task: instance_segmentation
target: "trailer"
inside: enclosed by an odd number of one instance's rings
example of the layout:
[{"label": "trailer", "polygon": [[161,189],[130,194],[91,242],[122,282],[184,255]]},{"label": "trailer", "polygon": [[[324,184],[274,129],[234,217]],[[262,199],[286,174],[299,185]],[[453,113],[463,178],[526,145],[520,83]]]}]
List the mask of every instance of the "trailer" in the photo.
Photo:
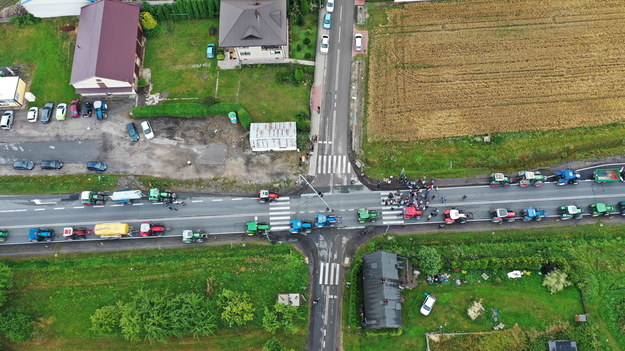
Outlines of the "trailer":
[{"label": "trailer", "polygon": [[118,239],[124,236],[131,234],[132,228],[129,224],[125,223],[105,223],[101,224],[96,224],[94,230],[94,234],[98,236],[103,239]]},{"label": "trailer", "polygon": [[621,174],[621,170],[617,169],[598,169],[593,172],[594,178],[595,181],[599,183],[612,182],[616,182],[618,181],[623,182],[623,179]]},{"label": "trailer", "polygon": [[139,190],[124,190],[122,191],[117,191],[110,195],[110,199],[119,203],[127,204],[128,203],[132,203],[133,200],[138,200],[143,198],[146,196]]}]

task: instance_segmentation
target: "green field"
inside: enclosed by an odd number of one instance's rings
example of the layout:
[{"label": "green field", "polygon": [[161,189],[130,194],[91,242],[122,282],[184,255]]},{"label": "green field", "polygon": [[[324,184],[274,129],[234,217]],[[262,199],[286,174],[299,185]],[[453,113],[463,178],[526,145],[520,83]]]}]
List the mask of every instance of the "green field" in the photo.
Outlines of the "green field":
[{"label": "green field", "polygon": [[[500,310],[499,318],[506,326],[505,332],[466,337],[440,344],[435,350],[500,350],[506,342],[518,342],[515,350],[542,350],[550,338],[575,338],[581,350],[623,350],[625,336],[618,328],[617,304],[625,304],[622,293],[625,288],[625,266],[622,249],[625,245],[624,225],[594,225],[501,231],[496,232],[456,233],[443,234],[439,233],[409,236],[379,237],[360,249],[353,262],[357,270],[362,253],[384,250],[397,253],[403,257],[412,257],[420,246],[425,245],[436,248],[443,259],[444,265],[443,271],[452,274],[448,283],[436,284],[421,283],[415,289],[403,291],[404,302],[402,308],[404,328],[401,336],[364,335],[352,317],[359,304],[346,305],[344,317],[344,350],[425,350],[425,332],[438,332],[442,324],[444,333],[459,332],[489,332],[494,325],[490,308]],[[453,272],[454,265],[468,265],[485,260],[532,257],[538,256],[548,260],[559,257],[569,261],[571,269],[567,272],[573,285],[552,296],[543,285],[538,268],[527,269],[530,275],[517,280],[508,279],[505,274],[512,269],[470,269]],[[432,312],[427,318],[418,313],[425,293],[436,295],[438,299]],[[473,322],[467,315],[467,310],[472,302],[481,299],[486,312]],[[574,325],[573,316],[584,313],[584,307],[587,314],[593,317],[586,325]],[[349,295],[350,301],[359,301],[361,293],[358,286]],[[346,279],[355,280],[354,267],[350,267]],[[467,284],[456,286],[455,279],[466,280]],[[490,275],[488,280],[481,279],[482,272]],[[517,324],[519,329],[510,329]]]},{"label": "green field", "polygon": [[60,28],[65,25],[77,25],[77,17],[65,17],[61,18],[44,18],[39,24],[20,26],[15,24],[7,23],[0,24],[0,60],[0,66],[19,66],[25,74],[20,74],[26,83],[31,85],[27,90],[33,93],[38,100],[31,105],[41,107],[47,102],[59,103],[64,102],[68,103],[77,96],[73,87],[69,85],[72,65],[74,39],[70,37],[71,33],[61,32]]},{"label": "green field", "polygon": [[[314,61],[315,60],[317,31],[317,26],[319,13],[314,11],[304,17],[304,24],[300,26],[293,21],[290,21],[289,44],[289,58]],[[308,38],[308,44],[305,43],[306,38]],[[301,47],[301,51],[297,49]]]},{"label": "green field", "polygon": [[[38,331],[41,339],[17,345],[12,345],[13,349],[28,350],[102,350],[106,349],[125,350],[159,349],[236,350],[258,350],[272,336],[261,328],[263,306],[273,306],[279,292],[301,292],[300,287],[307,286],[307,266],[302,263],[302,256],[294,251],[290,245],[263,245],[246,243],[229,246],[201,246],[182,249],[146,250],[87,254],[59,255],[55,257],[2,259],[13,269],[15,285],[11,293],[10,305],[26,309],[39,317],[41,327]],[[225,289],[248,293],[256,309],[255,318],[246,328],[232,329],[221,327],[213,337],[175,339],[166,345],[126,342],[117,334],[102,338],[88,330],[90,323],[89,318],[97,308],[112,304],[133,294],[139,289],[152,289],[174,293],[191,292],[206,294],[206,280],[213,277],[216,292]],[[285,346],[298,350],[303,349],[306,331],[306,319],[299,322],[300,331],[294,335],[276,334]],[[305,304],[300,311],[302,316],[309,315]],[[215,304],[214,297],[209,302]]]}]

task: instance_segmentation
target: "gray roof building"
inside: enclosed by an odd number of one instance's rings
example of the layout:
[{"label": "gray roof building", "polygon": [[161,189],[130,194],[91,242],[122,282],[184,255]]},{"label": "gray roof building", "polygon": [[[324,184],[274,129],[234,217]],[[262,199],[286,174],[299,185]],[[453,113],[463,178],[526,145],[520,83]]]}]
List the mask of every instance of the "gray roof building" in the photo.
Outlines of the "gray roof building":
[{"label": "gray roof building", "polygon": [[222,0],[220,6],[219,43],[219,47],[240,47],[263,46],[283,46],[288,44],[288,30],[286,8],[286,0]]},{"label": "gray roof building", "polygon": [[402,319],[401,298],[397,265],[397,254],[379,251],[363,256],[363,275],[365,322],[367,329],[390,328],[401,328],[403,324]]},{"label": "gray roof building", "polygon": [[575,341],[571,340],[552,340],[548,342],[549,351],[577,351],[578,349]]}]

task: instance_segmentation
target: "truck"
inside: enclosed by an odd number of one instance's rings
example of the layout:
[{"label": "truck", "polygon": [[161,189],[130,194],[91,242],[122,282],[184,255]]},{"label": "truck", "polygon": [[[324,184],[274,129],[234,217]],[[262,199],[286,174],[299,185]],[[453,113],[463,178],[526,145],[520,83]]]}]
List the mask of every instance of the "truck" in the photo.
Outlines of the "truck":
[{"label": "truck", "polygon": [[505,187],[509,187],[511,182],[509,177],[505,175],[502,173],[494,173],[490,175],[490,186],[493,187],[501,187],[499,186]]},{"label": "truck", "polygon": [[98,236],[103,239],[118,239],[124,237],[122,236],[131,235],[132,231],[132,227],[126,223],[103,223],[101,224],[96,224],[94,230],[94,234]]},{"label": "truck", "polygon": [[81,194],[81,201],[83,205],[88,205],[86,206],[95,205],[104,205],[104,204],[106,200],[106,195],[102,192],[87,191],[83,191]]},{"label": "truck", "polygon": [[519,171],[518,173],[519,183],[520,187],[526,187],[531,186],[538,187],[543,185],[545,178],[546,177],[540,173],[542,172],[536,171]]},{"label": "truck", "polygon": [[615,182],[619,182],[617,181],[623,182],[622,174],[620,169],[598,169],[593,172],[594,180],[598,183]]},{"label": "truck", "polygon": [[615,212],[616,212],[616,210],[615,206],[606,204],[604,203],[596,203],[589,206],[589,208],[590,212],[593,217],[606,216],[607,216]]},{"label": "truck", "polygon": [[124,204],[128,204],[133,202],[133,200],[136,200],[144,198],[146,196],[139,190],[124,190],[122,191],[116,191],[111,195],[109,196],[111,200]]},{"label": "truck", "polygon": [[195,229],[197,230],[184,230],[182,235],[182,239],[183,243],[191,244],[192,243],[196,242],[200,243],[204,241],[206,239],[208,239],[208,235],[205,231],[200,229]]},{"label": "truck", "polygon": [[158,202],[173,203],[176,199],[176,193],[173,192],[168,190],[161,190],[157,188],[152,188],[154,189],[150,189],[148,199],[153,202]]},{"label": "truck", "polygon": [[575,185],[579,184],[579,180],[581,177],[580,173],[577,172],[573,170],[558,170],[555,174],[556,180],[556,184],[559,186],[570,184]]},{"label": "truck", "polygon": [[55,233],[53,229],[31,228],[29,232],[29,241],[31,242],[52,241],[55,235]]},{"label": "truck", "polygon": [[296,220],[291,220],[290,231],[291,233],[296,234],[302,232],[307,234],[311,232],[313,226],[311,222],[294,219]]},{"label": "truck", "polygon": [[335,225],[342,223],[342,218],[341,216],[333,215],[317,214],[315,217],[315,226],[318,227],[332,226]]}]

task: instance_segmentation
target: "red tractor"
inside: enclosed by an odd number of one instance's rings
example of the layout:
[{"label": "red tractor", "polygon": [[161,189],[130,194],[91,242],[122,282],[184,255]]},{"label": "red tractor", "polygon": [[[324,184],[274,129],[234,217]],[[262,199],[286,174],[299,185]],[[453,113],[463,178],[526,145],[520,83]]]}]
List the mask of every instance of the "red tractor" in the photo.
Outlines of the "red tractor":
[{"label": "red tractor", "polygon": [[279,197],[278,193],[267,191],[269,190],[261,190],[259,193],[258,201],[262,203],[272,202],[277,200]]},{"label": "red tractor", "polygon": [[423,215],[423,211],[419,210],[414,206],[406,206],[408,207],[404,207],[401,216],[406,219],[416,218],[418,219]]},{"label": "red tractor", "polygon": [[451,209],[446,209],[444,212],[444,220],[445,224],[451,224],[455,223],[464,224],[469,218],[469,214],[462,210],[458,210],[453,208]]},{"label": "red tractor", "polygon": [[140,226],[140,236],[144,236],[144,237],[148,236],[161,235],[166,231],[169,229],[160,224],[155,224],[146,222],[142,222]]},{"label": "red tractor", "polygon": [[73,240],[80,239],[86,239],[87,236],[93,234],[93,231],[86,228],[82,228],[66,227],[63,231],[63,235],[64,239],[69,240],[69,239]]},{"label": "red tractor", "polygon": [[514,211],[502,208],[499,208],[491,210],[491,222],[494,223],[499,224],[505,221],[509,223],[514,222],[517,216],[515,212]]}]

